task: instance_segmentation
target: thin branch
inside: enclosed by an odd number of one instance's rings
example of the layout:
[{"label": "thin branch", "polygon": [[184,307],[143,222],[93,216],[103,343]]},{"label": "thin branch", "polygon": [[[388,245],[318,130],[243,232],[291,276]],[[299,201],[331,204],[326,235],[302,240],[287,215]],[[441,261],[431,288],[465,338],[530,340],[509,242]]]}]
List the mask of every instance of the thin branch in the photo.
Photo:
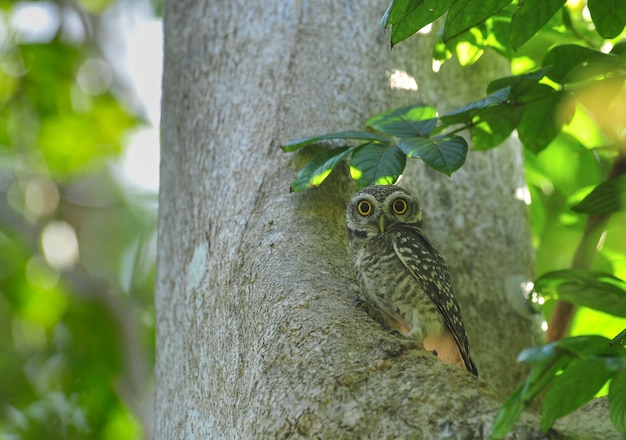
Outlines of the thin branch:
[{"label": "thin branch", "polygon": [[[597,251],[598,244],[605,229],[606,224],[610,218],[610,214],[605,214],[601,215],[590,215],[584,230],[583,235],[574,255],[571,265],[572,269],[590,269]],[[559,300],[552,315],[547,332],[547,341],[551,342],[565,337],[568,333],[576,308],[573,304],[565,302]],[[626,173],[626,155],[623,149],[615,160],[607,178],[609,180]]]}]

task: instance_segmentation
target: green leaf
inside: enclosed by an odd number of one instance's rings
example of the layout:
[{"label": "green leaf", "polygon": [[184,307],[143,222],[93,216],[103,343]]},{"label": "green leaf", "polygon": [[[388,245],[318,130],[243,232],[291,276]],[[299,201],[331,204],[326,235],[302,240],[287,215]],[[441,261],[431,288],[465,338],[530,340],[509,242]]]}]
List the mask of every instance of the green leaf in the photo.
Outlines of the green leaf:
[{"label": "green leaf", "polygon": [[622,347],[626,346],[626,327],[625,329],[621,331],[618,335],[611,340],[609,344],[609,347]]},{"label": "green leaf", "polygon": [[549,357],[544,360],[538,361],[533,364],[530,372],[524,384],[522,391],[522,399],[527,403],[542,391],[567,364],[572,360],[564,351],[555,350],[553,356]]},{"label": "green leaf", "polygon": [[593,189],[591,193],[584,198],[580,203],[572,208],[573,211],[582,213],[602,215],[611,213],[622,210],[626,208],[626,175],[621,175],[615,178],[610,179],[600,184]]},{"label": "green leaf", "polygon": [[497,79],[489,83],[487,89],[487,93],[493,93],[508,86],[510,90],[508,99],[512,99],[521,95],[531,90],[547,73],[552,67],[545,67],[540,69],[524,74],[505,77]]},{"label": "green leaf", "polygon": [[609,412],[612,423],[622,434],[626,434],[626,370],[623,370],[614,377],[609,388],[608,400],[609,404]]},{"label": "green leaf", "polygon": [[544,58],[542,63],[543,67],[552,66],[552,69],[547,73],[547,77],[553,81],[560,84],[565,84],[579,81],[596,76],[604,76],[608,73],[618,70],[624,66],[622,60],[616,54],[607,54],[585,47],[574,44],[556,46],[549,51]]},{"label": "green leaf", "polygon": [[312,160],[302,169],[291,183],[291,190],[295,192],[303,191],[310,188],[319,186],[328,176],[335,167],[351,153],[361,146],[355,146],[351,147],[342,147],[333,149],[318,156]]},{"label": "green leaf", "polygon": [[614,355],[617,351],[608,349],[610,341],[608,338],[598,335],[581,335],[579,336],[564,338],[554,342],[559,349],[567,352],[576,357],[588,357],[610,355]]},{"label": "green leaf", "polygon": [[626,317],[626,282],[610,274],[601,272],[566,269],[547,273],[538,278],[535,282],[535,290],[542,295],[556,296],[562,301],[592,308],[615,316]]},{"label": "green leaf", "polygon": [[391,40],[392,46],[404,40],[414,34],[423,27],[439,18],[453,4],[455,0],[393,0],[390,4],[381,21],[381,27],[385,28],[392,24]]},{"label": "green leaf", "polygon": [[503,103],[508,99],[510,91],[509,87],[498,90],[479,100],[459,108],[451,111],[440,117],[440,120],[446,125],[452,125],[460,123],[468,124],[472,122],[473,117],[477,114],[477,110],[481,110],[487,107]]},{"label": "green leaf", "polygon": [[614,38],[620,35],[626,24],[626,0],[588,0],[587,5],[597,31],[603,38]]},{"label": "green leaf", "polygon": [[532,90],[524,95],[524,100],[528,100],[526,108],[517,128],[520,139],[524,146],[536,154],[549,145],[560,132],[564,121],[559,112],[561,103],[564,96],[564,92],[558,92],[544,84],[537,84]]},{"label": "green leaf", "polygon": [[307,145],[326,140],[343,139],[349,139],[371,141],[384,143],[389,141],[387,138],[373,133],[361,131],[340,131],[342,132],[337,132],[313,136],[292,140],[284,143],[281,147],[285,152],[293,152]]},{"label": "green leaf", "polygon": [[398,143],[399,148],[409,157],[416,157],[421,159],[433,168],[448,175],[450,175],[464,164],[468,148],[467,143],[462,137],[454,135],[441,135],[431,138],[402,138]]},{"label": "green leaf", "polygon": [[499,439],[505,436],[513,427],[526,406],[526,403],[521,399],[522,387],[520,386],[507,400],[499,410],[496,415],[493,424],[491,435],[493,439]]},{"label": "green leaf", "polygon": [[543,400],[541,426],[543,431],[547,433],[557,419],[577,409],[587,402],[593,399],[595,395],[611,377],[614,373],[604,369],[602,362],[596,360],[584,359],[572,361],[559,376],[554,379]]},{"label": "green leaf", "polygon": [[375,115],[366,122],[366,126],[378,131],[392,136],[403,137],[429,136],[436,124],[436,109],[430,106],[421,105],[409,106],[403,107]]},{"label": "green leaf", "polygon": [[444,41],[448,41],[473,27],[478,25],[494,15],[512,2],[509,0],[458,0],[450,9],[447,16],[444,29]]},{"label": "green leaf", "polygon": [[519,362],[534,363],[543,362],[551,358],[555,357],[557,353],[556,351],[557,347],[556,343],[549,343],[547,344],[531,347],[525,349],[518,355],[517,360]]},{"label": "green leaf", "polygon": [[511,105],[503,104],[490,107],[482,111],[477,115],[478,121],[470,130],[474,150],[484,150],[498,146],[507,139],[519,123],[524,113],[524,107],[520,105]]},{"label": "green leaf", "polygon": [[547,23],[554,14],[564,5],[566,0],[525,0],[519,2],[519,6],[512,18],[511,22],[510,33],[511,45],[514,50],[518,49],[539,31],[540,28]]},{"label": "green leaf", "polygon": [[371,185],[380,184],[386,185],[395,183],[404,170],[406,162],[406,155],[395,145],[383,145],[371,143],[361,147],[353,153],[350,162],[350,173],[359,188],[364,188]]}]

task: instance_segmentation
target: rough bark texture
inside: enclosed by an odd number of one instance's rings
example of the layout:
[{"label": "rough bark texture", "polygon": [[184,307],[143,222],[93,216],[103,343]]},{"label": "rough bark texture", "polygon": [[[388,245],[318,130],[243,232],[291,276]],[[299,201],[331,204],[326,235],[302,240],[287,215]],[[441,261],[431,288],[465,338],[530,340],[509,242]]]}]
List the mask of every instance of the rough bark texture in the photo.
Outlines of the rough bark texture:
[{"label": "rough bark texture", "polygon": [[[420,101],[435,104],[442,112],[482,95],[489,80],[507,73],[503,64],[491,56],[463,71],[451,61],[435,76],[429,64],[434,35],[415,37],[390,51],[388,41],[377,26],[386,2],[341,0],[292,1],[276,0],[235,1],[181,0],[165,2],[165,49],[157,305],[156,435],[159,439],[300,437],[305,438],[481,438],[488,435],[493,415],[503,397],[518,385],[525,371],[514,360],[521,349],[539,341],[538,323],[523,305],[519,283],[531,279],[533,266],[526,206],[514,195],[524,185],[521,152],[516,142],[488,152],[471,153],[464,168],[449,179],[412,160],[402,185],[421,197],[426,211],[426,230],[448,261],[481,378],[477,380],[461,369],[444,364],[412,342],[386,332],[353,303],[356,287],[348,252],[344,215],[345,202],[356,189],[344,174],[336,173],[320,189],[290,195],[289,182],[310,156],[283,154],[279,143],[301,136],[361,127],[367,117],[390,108]],[[418,92],[390,90],[386,75],[393,69],[404,70],[417,79]],[[518,425],[515,438],[542,438],[532,416]]]}]

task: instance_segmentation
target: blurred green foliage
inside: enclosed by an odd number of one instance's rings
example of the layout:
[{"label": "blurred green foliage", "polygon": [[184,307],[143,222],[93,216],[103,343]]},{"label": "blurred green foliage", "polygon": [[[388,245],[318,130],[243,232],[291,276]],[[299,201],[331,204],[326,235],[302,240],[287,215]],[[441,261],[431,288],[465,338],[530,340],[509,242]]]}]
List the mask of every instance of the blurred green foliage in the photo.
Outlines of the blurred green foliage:
[{"label": "blurred green foliage", "polygon": [[[114,163],[119,160],[129,131],[144,124],[123,98],[124,86],[117,82],[102,52],[97,29],[103,14],[117,2],[110,0],[81,0],[77,2],[17,2],[0,0],[0,439],[136,439],[151,437],[154,342],[153,292],[156,246],[156,195],[133,190],[117,176]],[[25,38],[13,27],[15,12],[23,6],[53,9],[54,29],[49,38]],[[68,38],[66,27],[70,16],[80,17],[83,37]]]}]

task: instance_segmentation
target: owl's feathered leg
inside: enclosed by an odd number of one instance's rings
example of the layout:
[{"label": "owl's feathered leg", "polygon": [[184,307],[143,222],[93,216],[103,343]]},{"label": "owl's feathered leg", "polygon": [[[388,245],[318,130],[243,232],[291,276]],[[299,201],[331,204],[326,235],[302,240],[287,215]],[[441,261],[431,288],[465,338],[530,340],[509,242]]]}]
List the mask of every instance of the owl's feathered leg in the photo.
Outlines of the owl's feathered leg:
[{"label": "owl's feathered leg", "polygon": [[451,332],[446,327],[440,336],[427,335],[423,342],[424,348],[429,351],[434,351],[439,359],[447,363],[458,366],[465,369],[467,368],[464,361],[459,348]]}]

